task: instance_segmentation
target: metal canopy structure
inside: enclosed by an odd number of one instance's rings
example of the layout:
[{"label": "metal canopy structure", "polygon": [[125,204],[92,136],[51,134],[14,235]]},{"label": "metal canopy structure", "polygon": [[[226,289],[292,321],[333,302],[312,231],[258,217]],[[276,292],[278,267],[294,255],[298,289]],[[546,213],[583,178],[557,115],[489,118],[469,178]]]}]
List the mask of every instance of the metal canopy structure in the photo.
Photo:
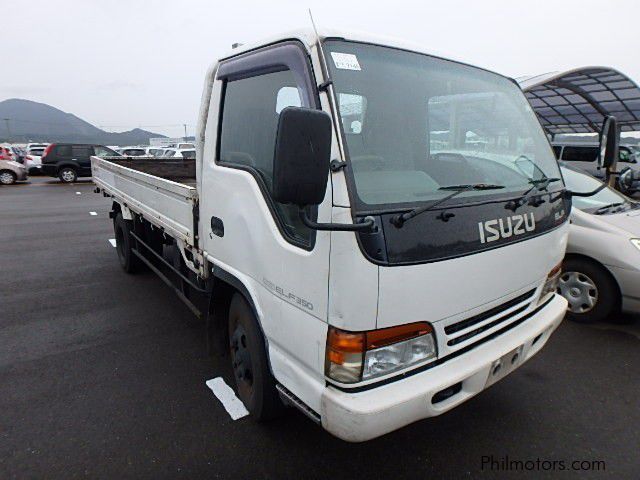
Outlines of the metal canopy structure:
[{"label": "metal canopy structure", "polygon": [[528,100],[539,118],[543,127],[549,134],[586,133],[598,133],[606,116],[615,116],[622,131],[640,131],[640,89],[634,81],[619,71],[606,67],[584,67],[562,72],[554,72],[531,77],[522,77],[517,79]]}]

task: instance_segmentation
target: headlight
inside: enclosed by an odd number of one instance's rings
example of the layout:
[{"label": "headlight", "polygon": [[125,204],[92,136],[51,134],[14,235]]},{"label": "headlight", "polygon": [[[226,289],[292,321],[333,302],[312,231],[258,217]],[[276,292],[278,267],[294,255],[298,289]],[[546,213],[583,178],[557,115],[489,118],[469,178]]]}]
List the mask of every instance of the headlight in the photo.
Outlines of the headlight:
[{"label": "headlight", "polygon": [[540,302],[550,293],[556,292],[557,290],[561,272],[562,263],[559,263],[550,271],[544,284],[540,296]]},{"label": "headlight", "polygon": [[389,374],[437,357],[437,352],[433,328],[426,322],[418,322],[411,324],[365,332],[346,332],[330,326],[327,343],[325,369],[326,375],[332,379],[342,383],[353,383]]},{"label": "headlight", "polygon": [[640,239],[636,238],[633,238],[629,240],[632,244],[634,246],[638,249],[640,250]]}]

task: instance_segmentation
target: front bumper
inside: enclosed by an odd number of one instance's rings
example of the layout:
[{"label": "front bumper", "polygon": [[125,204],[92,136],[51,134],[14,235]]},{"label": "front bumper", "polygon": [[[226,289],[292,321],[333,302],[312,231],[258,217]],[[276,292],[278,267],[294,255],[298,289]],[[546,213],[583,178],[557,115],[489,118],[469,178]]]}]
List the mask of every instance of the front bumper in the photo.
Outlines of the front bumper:
[{"label": "front bumper", "polygon": [[[551,302],[533,316],[521,324],[495,338],[435,367],[392,383],[357,393],[348,393],[329,386],[324,389],[321,401],[321,421],[324,428],[334,435],[346,441],[357,442],[369,440],[397,429],[421,419],[439,415],[451,409],[477,394],[496,381],[517,368],[539,351],[563,319],[567,308],[566,300],[556,294]],[[519,358],[507,371],[497,372],[494,379],[493,368],[496,361],[521,348]],[[462,384],[458,392],[438,403],[432,403],[434,395],[457,384]]]},{"label": "front bumper", "polygon": [[25,169],[20,169],[16,171],[15,172],[17,177],[17,181],[23,181],[27,180],[28,176],[27,170]]}]

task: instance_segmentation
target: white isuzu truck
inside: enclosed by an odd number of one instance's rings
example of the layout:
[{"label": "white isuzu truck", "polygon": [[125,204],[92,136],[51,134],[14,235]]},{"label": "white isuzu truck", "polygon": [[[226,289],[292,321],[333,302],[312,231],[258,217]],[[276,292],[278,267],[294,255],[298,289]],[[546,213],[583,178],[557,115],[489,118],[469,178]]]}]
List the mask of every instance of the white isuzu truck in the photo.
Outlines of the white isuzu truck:
[{"label": "white isuzu truck", "polygon": [[518,368],[543,347],[564,316],[567,302],[554,292],[567,240],[570,200],[550,145],[519,86],[512,80],[486,70],[423,52],[421,48],[375,37],[308,30],[276,37],[261,44],[237,48],[214,64],[206,77],[199,118],[196,159],[91,158],[96,190],[113,199],[113,218],[119,261],[128,273],[145,267],[157,273],[206,324],[210,348],[230,358],[239,397],[257,419],[273,418],[287,405],[295,406],[336,436],[349,441],[363,441],[450,410]]}]

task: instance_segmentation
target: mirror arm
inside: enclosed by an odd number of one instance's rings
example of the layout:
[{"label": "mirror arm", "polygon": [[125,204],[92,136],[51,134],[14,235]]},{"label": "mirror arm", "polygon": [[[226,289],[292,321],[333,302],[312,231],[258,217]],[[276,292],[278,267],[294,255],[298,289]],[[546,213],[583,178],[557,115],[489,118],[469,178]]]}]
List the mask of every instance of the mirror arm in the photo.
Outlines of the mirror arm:
[{"label": "mirror arm", "polygon": [[566,191],[569,196],[573,197],[589,197],[594,195],[598,193],[604,189],[609,185],[603,183],[601,186],[594,190],[590,192],[573,192],[569,190]]},{"label": "mirror arm", "polygon": [[300,207],[299,216],[304,225],[313,230],[326,231],[373,231],[375,227],[375,221],[373,217],[369,216],[365,217],[364,221],[360,223],[349,224],[327,223],[317,223],[308,218],[304,209]]}]

